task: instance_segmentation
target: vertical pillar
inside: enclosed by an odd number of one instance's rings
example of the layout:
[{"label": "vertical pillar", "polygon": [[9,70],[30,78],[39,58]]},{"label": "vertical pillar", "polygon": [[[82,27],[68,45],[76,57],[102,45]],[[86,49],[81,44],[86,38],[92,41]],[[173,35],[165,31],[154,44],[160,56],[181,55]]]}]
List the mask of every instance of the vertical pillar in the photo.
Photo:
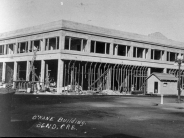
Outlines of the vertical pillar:
[{"label": "vertical pillar", "polygon": [[113,43],[110,43],[110,55],[113,55]]},{"label": "vertical pillar", "polygon": [[62,91],[63,75],[63,71],[64,67],[63,69],[64,65],[64,61],[59,58],[58,61],[58,68],[57,81],[57,93],[61,93]]},{"label": "vertical pillar", "polygon": [[18,53],[16,52],[17,48],[17,44],[15,44],[17,43],[13,44],[13,54],[14,54]]},{"label": "vertical pillar", "polygon": [[160,59],[158,60],[162,60],[162,51],[160,51]]},{"label": "vertical pillar", "polygon": [[105,54],[107,54],[107,43],[105,43]]},{"label": "vertical pillar", "polygon": [[151,68],[148,68],[147,72],[147,76],[148,78],[151,74]]},{"label": "vertical pillar", "polygon": [[[147,71],[147,76],[148,78],[151,74],[151,68],[148,68]],[[147,83],[149,82],[147,81],[146,81],[146,90],[148,90],[148,85],[151,85]],[[145,91],[145,93],[146,93],[146,92]]]},{"label": "vertical pillar", "polygon": [[137,58],[138,56],[137,55],[138,49],[139,48],[135,47],[135,53],[136,53],[135,57]]},{"label": "vertical pillar", "polygon": [[45,73],[45,60],[41,60],[41,80],[40,80],[42,83],[42,87],[44,85],[44,81],[45,75],[44,77]]},{"label": "vertical pillar", "polygon": [[18,43],[16,42],[14,46],[14,54],[17,54]]},{"label": "vertical pillar", "polygon": [[30,71],[30,61],[27,61],[26,72],[26,81],[29,81],[30,79],[29,73]]},{"label": "vertical pillar", "polygon": [[2,81],[5,82],[6,72],[6,62],[3,62],[3,66],[2,77]]},{"label": "vertical pillar", "polygon": [[31,46],[31,41],[28,41],[28,54],[30,52]]},{"label": "vertical pillar", "polygon": [[[15,81],[17,80],[17,62],[15,60],[14,64],[14,68],[13,81]],[[13,88],[16,88],[15,83],[16,82],[13,82]]]},{"label": "vertical pillar", "polygon": [[71,37],[69,37],[69,51],[71,48]]},{"label": "vertical pillar", "polygon": [[146,59],[150,60],[151,58],[151,48],[149,48],[147,54]]},{"label": "vertical pillar", "polygon": [[47,40],[43,39],[41,41],[41,51],[44,51],[45,49],[45,41]]},{"label": "vertical pillar", "polygon": [[7,51],[6,49],[6,54],[10,54],[9,45],[8,43],[6,46]]},{"label": "vertical pillar", "polygon": [[64,50],[65,41],[65,37],[64,33],[61,33],[60,37],[59,38],[59,50]]},{"label": "vertical pillar", "polygon": [[162,61],[167,61],[167,51],[165,50],[163,51],[161,52],[163,52],[162,57]]},{"label": "vertical pillar", "polygon": [[107,75],[107,88],[105,89],[110,90],[111,86],[111,70],[109,68]]},{"label": "vertical pillar", "polygon": [[115,51],[114,55],[116,55],[117,57],[118,53],[118,45],[115,46]]},{"label": "vertical pillar", "polygon": [[167,68],[164,68],[163,73],[167,73]]},{"label": "vertical pillar", "polygon": [[145,51],[146,49],[144,47],[143,52],[143,58],[144,60],[146,56],[145,55]]},{"label": "vertical pillar", "polygon": [[18,49],[17,50],[19,54],[20,52],[21,43],[18,43]]},{"label": "vertical pillar", "polygon": [[133,48],[135,47],[131,46],[130,47],[130,55],[129,53],[130,57],[133,57]]},{"label": "vertical pillar", "polygon": [[6,53],[7,45],[5,43],[4,48],[4,55],[8,54]]},{"label": "vertical pillar", "polygon": [[155,49],[153,49],[153,60],[155,60]]},{"label": "vertical pillar", "polygon": [[88,53],[90,53],[91,45],[91,39],[92,38],[88,37],[87,44],[85,48],[85,51]]}]

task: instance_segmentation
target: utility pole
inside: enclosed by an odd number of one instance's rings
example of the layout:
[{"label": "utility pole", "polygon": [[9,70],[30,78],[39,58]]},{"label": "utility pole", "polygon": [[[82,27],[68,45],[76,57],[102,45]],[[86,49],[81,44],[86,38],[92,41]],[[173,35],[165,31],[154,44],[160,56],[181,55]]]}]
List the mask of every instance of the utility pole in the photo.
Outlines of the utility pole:
[{"label": "utility pole", "polygon": [[181,93],[180,82],[181,72],[180,74],[181,64],[184,63],[184,58],[180,55],[178,55],[176,60],[175,61],[177,64],[178,62],[178,70],[179,68],[178,77],[178,86],[177,84],[178,90],[178,103],[182,102],[181,101],[181,95],[180,97]]}]

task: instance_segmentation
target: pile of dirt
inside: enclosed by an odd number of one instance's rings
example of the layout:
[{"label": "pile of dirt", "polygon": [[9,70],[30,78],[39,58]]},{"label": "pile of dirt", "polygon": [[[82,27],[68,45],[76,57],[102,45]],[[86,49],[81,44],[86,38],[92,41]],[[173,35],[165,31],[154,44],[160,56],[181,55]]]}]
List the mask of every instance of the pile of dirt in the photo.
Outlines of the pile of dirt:
[{"label": "pile of dirt", "polygon": [[123,95],[118,91],[107,90],[103,90],[101,93],[104,95]]}]

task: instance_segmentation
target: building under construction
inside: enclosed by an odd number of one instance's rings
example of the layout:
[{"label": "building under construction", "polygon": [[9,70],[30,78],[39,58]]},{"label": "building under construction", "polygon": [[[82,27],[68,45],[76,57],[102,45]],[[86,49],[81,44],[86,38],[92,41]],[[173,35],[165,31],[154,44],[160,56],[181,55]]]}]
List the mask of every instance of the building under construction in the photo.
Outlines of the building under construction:
[{"label": "building under construction", "polygon": [[[94,91],[110,90],[128,93],[132,91],[144,91],[146,94],[147,88],[146,78],[153,72],[173,74],[177,77],[178,75],[178,66],[174,64],[175,60],[178,55],[183,55],[184,51],[184,43],[173,41],[168,39],[159,33],[154,33],[147,36],[130,33],[78,23],[64,20],[59,21],[32,27],[0,34],[0,81],[6,83],[13,82],[14,87],[21,92],[27,91],[30,87],[30,91],[54,91],[57,93],[61,93],[67,91],[85,91],[89,90]],[[181,82],[183,87],[183,75],[181,75]],[[184,70],[181,70],[181,74],[184,74]]]}]

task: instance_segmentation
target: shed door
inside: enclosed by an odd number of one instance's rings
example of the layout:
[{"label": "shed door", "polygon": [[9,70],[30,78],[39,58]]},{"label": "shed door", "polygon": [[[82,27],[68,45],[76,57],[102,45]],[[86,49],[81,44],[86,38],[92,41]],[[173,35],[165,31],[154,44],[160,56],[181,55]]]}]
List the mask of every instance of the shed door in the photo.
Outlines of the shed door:
[{"label": "shed door", "polygon": [[158,82],[154,82],[154,93],[158,93]]}]

